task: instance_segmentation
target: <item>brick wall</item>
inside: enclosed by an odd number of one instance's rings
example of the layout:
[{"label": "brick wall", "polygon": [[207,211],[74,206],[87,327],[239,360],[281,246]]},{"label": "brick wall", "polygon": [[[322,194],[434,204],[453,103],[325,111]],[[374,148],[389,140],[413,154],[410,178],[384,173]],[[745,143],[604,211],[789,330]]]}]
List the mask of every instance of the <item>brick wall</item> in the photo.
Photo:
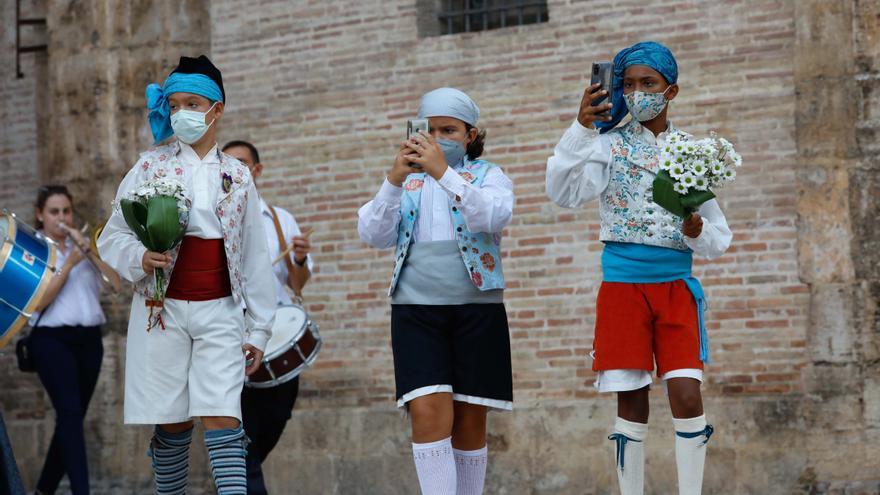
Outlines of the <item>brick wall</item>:
[{"label": "brick wall", "polygon": [[[877,13],[871,2],[716,1],[549,1],[549,23],[471,34],[419,39],[415,1],[287,2],[272,0],[212,0],[209,34],[212,60],[223,70],[228,102],[220,139],[249,139],[259,147],[266,170],[259,184],[266,199],[292,211],[302,226],[313,227],[317,271],[306,289],[306,305],[326,341],[316,366],[304,374],[300,401],[283,439],[265,466],[270,487],[281,493],[291,486],[308,493],[411,493],[415,477],[410,461],[407,423],[394,408],[387,289],[393,254],[368,248],[357,237],[355,211],[377,191],[421,94],[442,84],[460,87],[482,106],[482,125],[489,133],[485,157],[499,164],[514,181],[517,205],[503,245],[514,363],[515,413],[491,415],[488,493],[615,493],[611,443],[604,440],[614,416],[613,399],[595,394],[589,359],[599,274],[598,214],[595,204],[571,211],[554,206],[544,195],[545,160],[575,115],[591,61],[611,58],[618,48],[646,38],[666,43],[679,58],[681,90],[670,115],[677,126],[701,136],[714,129],[735,143],[745,159],[737,181],[718,194],[736,238],[724,257],[695,267],[710,297],[709,327],[714,361],[707,372],[706,410],[716,427],[706,478],[706,493],[880,493],[873,468],[880,425],[880,385],[876,378],[876,265],[863,255],[875,246],[876,149]],[[183,46],[205,47],[182,36],[181,18],[204,30],[197,13],[182,17],[169,2],[149,15],[131,6],[102,4],[102,9],[116,12],[99,48],[80,54],[74,42],[91,33],[82,2],[49,2],[53,17],[70,32],[56,32],[54,56],[67,64],[53,72],[52,102],[64,114],[58,126],[106,137],[95,153],[75,147],[76,139],[51,139],[51,149],[60,175],[81,181],[100,176],[90,212],[97,217],[137,149],[148,145],[140,102],[144,81],[153,80]],[[121,426],[121,376],[125,297],[114,299],[99,400],[89,418],[90,456],[96,485],[107,493],[138,493],[148,486],[148,461],[140,457],[149,431]],[[33,481],[51,429],[46,399],[34,381],[6,379],[2,397],[25,477]],[[674,493],[675,473],[669,413],[662,386],[652,392],[651,441],[648,445],[648,493]],[[110,102],[103,92],[66,91],[91,58],[105,68],[95,85],[121,80],[120,109],[78,116],[66,103]],[[845,84],[825,85],[816,66],[838,60]],[[194,486],[207,485],[202,453],[193,459]],[[824,101],[849,104],[861,114],[825,113]],[[838,434],[854,445],[855,462],[841,455]],[[842,187],[822,188],[826,177],[849,177]],[[161,58],[150,51],[152,37],[165,41]],[[16,107],[16,120],[33,121],[26,107]],[[0,199],[13,201],[20,192],[0,188]],[[8,78],[0,84],[3,95],[17,87]],[[122,118],[123,132],[113,135],[113,118]],[[850,194],[855,200],[821,203]],[[833,147],[836,162],[821,153]]]},{"label": "brick wall", "polygon": [[[316,417],[329,414],[338,422],[391,411],[393,387],[386,293],[392,254],[367,248],[356,236],[356,209],[373,196],[390,164],[406,120],[415,114],[421,93],[444,84],[462,88],[478,102],[489,137],[484,157],[501,165],[514,183],[518,203],[505,237],[506,301],[511,324],[517,413],[495,419],[490,447],[500,454],[489,480],[493,491],[543,493],[611,490],[607,449],[581,450],[578,445],[599,445],[613,415],[613,399],[596,397],[587,354],[591,346],[599,272],[598,218],[595,204],[573,211],[551,205],[544,193],[544,161],[575,114],[591,60],[610,59],[618,48],[649,37],[668,44],[679,58],[682,90],[670,114],[678,126],[702,136],[713,129],[736,143],[746,162],[736,183],[718,194],[735,236],[734,245],[722,259],[696,265],[710,298],[709,324],[714,356],[706,387],[709,414],[730,434],[734,424],[748,424],[756,430],[746,435],[753,442],[780,422],[797,421],[797,399],[803,391],[809,291],[798,276],[794,63],[795,23],[793,2],[577,2],[551,1],[549,23],[471,34],[419,39],[415,2],[309,2],[299,3],[214,1],[213,59],[223,68],[229,99],[222,137],[255,141],[269,169],[260,186],[267,199],[293,211],[302,225],[314,227],[318,271],[307,291],[308,308],[322,329],[326,344],[316,367],[305,375],[298,416],[309,425],[322,424]],[[761,477],[736,481],[738,469],[718,466],[725,459],[760,467],[769,455],[734,446],[732,435],[719,441],[707,483],[716,490],[736,482],[736,493],[764,493],[768,484],[790,484],[798,478],[803,460],[793,455],[773,464]],[[318,465],[344,479],[344,474],[379,460],[363,450],[341,453],[338,463],[327,462],[327,450],[311,448],[296,425],[269,466],[279,482],[309,479],[305,467],[280,475],[289,466]],[[412,481],[405,454],[407,426],[398,424],[384,434],[397,442],[399,464],[390,467]],[[655,493],[672,492],[675,478],[649,471]],[[662,388],[654,392],[655,426],[666,433]],[[671,454],[669,437],[653,446],[660,457]],[[531,464],[536,449],[545,455],[546,471]],[[358,440],[349,432],[330,436]],[[549,434],[551,447],[537,438]]]},{"label": "brick wall", "polygon": [[[269,170],[261,186],[266,197],[293,211],[302,224],[314,226],[320,269],[308,291],[310,307],[328,339],[323,357],[308,378],[310,400],[303,407],[329,408],[344,405],[387,405],[391,382],[387,300],[383,292],[389,279],[390,253],[369,249],[357,239],[356,210],[377,191],[408,117],[414,115],[422,92],[444,84],[459,87],[471,94],[482,108],[482,124],[489,132],[485,157],[501,165],[514,181],[518,205],[505,237],[506,300],[511,319],[518,405],[529,408],[546,400],[594,397],[586,352],[590,349],[600,251],[596,205],[570,211],[551,204],[544,195],[544,161],[575,114],[590,61],[610,58],[618,47],[651,36],[670,45],[680,61],[682,90],[670,114],[678,126],[702,136],[713,128],[737,144],[746,163],[736,183],[718,194],[736,237],[731,251],[718,261],[697,264],[711,300],[710,328],[715,354],[707,394],[756,395],[800,392],[798,369],[803,363],[807,292],[797,277],[794,170],[792,54],[794,27],[790,2],[728,2],[723,9],[712,2],[651,2],[651,8],[616,2],[550,2],[550,23],[471,34],[418,39],[413,2],[304,3],[295,8],[284,2],[214,2],[213,55],[224,71],[229,99],[223,137],[252,139],[259,147]],[[590,23],[600,11],[604,24]]]}]

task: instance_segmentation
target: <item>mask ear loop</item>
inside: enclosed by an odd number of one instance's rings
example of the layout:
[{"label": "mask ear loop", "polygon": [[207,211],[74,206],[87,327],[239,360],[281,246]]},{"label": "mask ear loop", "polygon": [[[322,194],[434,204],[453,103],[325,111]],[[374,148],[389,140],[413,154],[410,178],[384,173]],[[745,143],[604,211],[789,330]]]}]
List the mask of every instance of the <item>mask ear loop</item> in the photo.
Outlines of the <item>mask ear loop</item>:
[{"label": "mask ear loop", "polygon": [[[209,110],[204,113],[206,114],[210,112],[211,112],[219,101],[215,101],[209,109]],[[208,124],[206,128],[206,132],[213,124],[216,120],[216,117],[215,117],[210,124]]]}]

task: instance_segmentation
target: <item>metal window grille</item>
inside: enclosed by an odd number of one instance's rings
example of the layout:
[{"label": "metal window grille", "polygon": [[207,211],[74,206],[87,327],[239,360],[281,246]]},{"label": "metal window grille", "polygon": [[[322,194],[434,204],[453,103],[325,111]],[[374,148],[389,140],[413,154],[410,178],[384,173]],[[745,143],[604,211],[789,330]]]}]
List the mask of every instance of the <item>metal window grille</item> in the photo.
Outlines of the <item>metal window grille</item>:
[{"label": "metal window grille", "polygon": [[15,70],[16,78],[23,78],[24,76],[21,70],[21,54],[28,53],[47,52],[47,44],[41,44],[22,46],[22,27],[42,27],[45,31],[46,23],[46,18],[23,18],[21,15],[21,0],[16,0],[15,8],[16,24],[16,55],[15,62],[16,66]]},{"label": "metal window grille", "polygon": [[548,9],[546,1],[523,0],[443,0],[437,17],[440,22],[440,34],[450,34],[479,31],[546,22],[548,21]]}]

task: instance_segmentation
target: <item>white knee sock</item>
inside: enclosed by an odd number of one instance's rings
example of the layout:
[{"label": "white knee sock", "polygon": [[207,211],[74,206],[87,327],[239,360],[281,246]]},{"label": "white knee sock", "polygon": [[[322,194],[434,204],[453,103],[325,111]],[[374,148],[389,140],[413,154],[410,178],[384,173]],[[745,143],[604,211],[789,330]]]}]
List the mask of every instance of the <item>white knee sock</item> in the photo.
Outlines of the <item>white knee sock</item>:
[{"label": "white knee sock", "polygon": [[645,463],[644,442],[647,432],[647,424],[631,422],[619,417],[615,420],[614,433],[608,438],[617,442],[615,460],[621,495],[642,495],[644,491],[644,467]]},{"label": "white knee sock", "polygon": [[416,443],[412,444],[414,460],[421,490],[423,495],[454,495],[456,491],[457,478],[455,461],[452,450],[451,437],[439,441],[420,444]]},{"label": "white knee sock", "polygon": [[457,473],[457,495],[480,495],[483,493],[487,464],[487,445],[482,448],[472,451],[466,451],[453,449]]},{"label": "white knee sock", "polygon": [[707,445],[706,444],[714,430],[712,426],[707,424],[705,415],[687,419],[673,419],[674,427],[676,433],[675,440],[675,447],[679,489],[679,495],[700,495],[701,493]]}]

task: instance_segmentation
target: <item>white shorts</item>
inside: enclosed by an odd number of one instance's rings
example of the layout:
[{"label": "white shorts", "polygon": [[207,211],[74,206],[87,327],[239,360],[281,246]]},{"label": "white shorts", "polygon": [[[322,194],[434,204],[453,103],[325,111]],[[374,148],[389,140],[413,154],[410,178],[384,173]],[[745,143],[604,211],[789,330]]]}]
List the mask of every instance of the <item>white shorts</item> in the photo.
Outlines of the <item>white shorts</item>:
[{"label": "white shorts", "polygon": [[245,324],[242,310],[232,297],[196,302],[166,299],[162,317],[165,329],[155,325],[148,333],[146,329],[149,312],[142,295],[135,294],[131,308],[126,350],[124,420],[125,424],[165,424],[183,422],[195,417],[218,416],[241,418],[240,399],[245,376],[245,360],[242,348]]},{"label": "white shorts", "polygon": [[[599,371],[594,385],[599,392],[620,392],[638,390],[653,383],[652,373],[644,370],[630,369],[622,369],[620,370],[611,370]],[[669,371],[661,377],[664,383],[671,378],[693,378],[703,382],[703,370],[697,369],[679,369]]]}]

